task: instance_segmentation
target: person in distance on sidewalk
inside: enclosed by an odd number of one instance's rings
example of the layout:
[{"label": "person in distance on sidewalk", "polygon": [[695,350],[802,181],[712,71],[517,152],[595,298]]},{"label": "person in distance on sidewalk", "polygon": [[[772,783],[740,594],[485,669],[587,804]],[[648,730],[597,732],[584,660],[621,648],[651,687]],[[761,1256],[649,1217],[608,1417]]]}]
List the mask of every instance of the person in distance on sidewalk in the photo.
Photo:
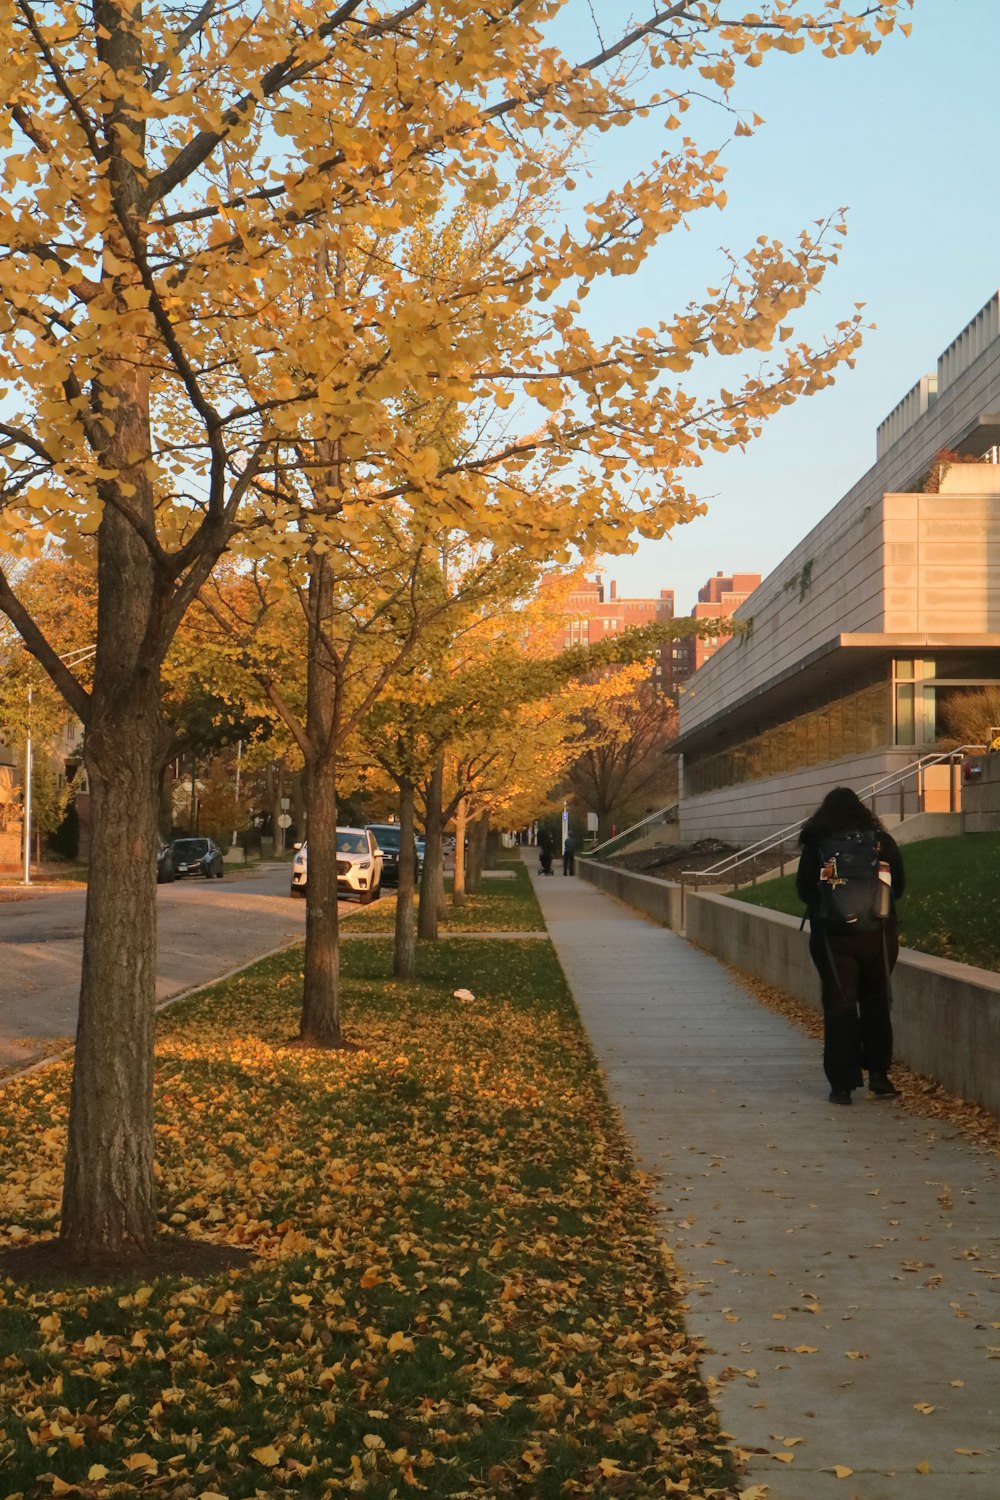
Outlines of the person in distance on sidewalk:
[{"label": "person in distance on sidewalk", "polygon": [[810,954],[820,976],[824,1024],[824,1070],[830,1086],[829,1102],[849,1106],[854,1088],[864,1087],[863,1070],[868,1072],[870,1092],[878,1099],[899,1097],[889,1075],[893,1046],[890,977],[899,950],[896,903],[905,890],[905,874],[899,849],[880,821],[849,787],[833,788],[799,832],[801,852],[796,885],[810,921]]}]

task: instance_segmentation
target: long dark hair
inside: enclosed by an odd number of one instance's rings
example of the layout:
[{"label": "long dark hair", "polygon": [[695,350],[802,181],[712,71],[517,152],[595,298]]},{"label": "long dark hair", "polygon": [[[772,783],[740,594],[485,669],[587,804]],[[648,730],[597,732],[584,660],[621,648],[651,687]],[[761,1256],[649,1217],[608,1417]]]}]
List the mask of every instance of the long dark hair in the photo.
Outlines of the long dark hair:
[{"label": "long dark hair", "polygon": [[871,831],[885,833],[885,828],[881,820],[865,805],[851,788],[842,786],[828,792],[819,807],[803,825],[799,837],[800,846],[818,842],[827,835],[856,831]]}]

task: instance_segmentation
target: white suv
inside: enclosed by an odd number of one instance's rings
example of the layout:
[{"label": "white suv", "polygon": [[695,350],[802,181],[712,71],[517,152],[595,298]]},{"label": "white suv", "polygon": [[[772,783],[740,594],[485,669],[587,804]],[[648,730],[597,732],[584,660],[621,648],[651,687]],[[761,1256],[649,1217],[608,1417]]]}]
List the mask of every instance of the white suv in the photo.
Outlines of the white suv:
[{"label": "white suv", "polygon": [[[379,897],[381,888],[382,855],[374,835],[368,830],[361,828],[337,828],[337,882],[339,894],[356,896],[363,905]],[[291,896],[305,896],[307,886],[307,843],[296,849],[292,867]]]}]

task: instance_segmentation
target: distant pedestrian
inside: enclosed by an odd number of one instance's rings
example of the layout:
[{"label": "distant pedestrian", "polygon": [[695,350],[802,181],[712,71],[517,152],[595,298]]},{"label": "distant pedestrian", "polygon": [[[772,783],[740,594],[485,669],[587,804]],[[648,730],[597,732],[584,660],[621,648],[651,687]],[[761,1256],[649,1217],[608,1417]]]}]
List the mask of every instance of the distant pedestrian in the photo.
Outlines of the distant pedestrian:
[{"label": "distant pedestrian", "polygon": [[572,834],[568,834],[563,847],[563,872],[564,876],[573,876],[575,873],[575,842]]},{"label": "distant pedestrian", "polygon": [[551,834],[543,828],[538,835],[539,859],[539,873],[546,875],[552,875],[553,846]]},{"label": "distant pedestrian", "polygon": [[838,787],[829,792],[816,812],[803,825],[800,835],[801,854],[795,885],[810,918],[810,954],[820,976],[824,1023],[824,1069],[830,1085],[830,1103],[850,1105],[853,1090],[864,1086],[863,1070],[867,1071],[870,1092],[879,1099],[899,1097],[889,1075],[893,1045],[890,976],[898,954],[898,933],[895,906],[905,889],[905,874],[899,849],[882,824],[849,787]]}]

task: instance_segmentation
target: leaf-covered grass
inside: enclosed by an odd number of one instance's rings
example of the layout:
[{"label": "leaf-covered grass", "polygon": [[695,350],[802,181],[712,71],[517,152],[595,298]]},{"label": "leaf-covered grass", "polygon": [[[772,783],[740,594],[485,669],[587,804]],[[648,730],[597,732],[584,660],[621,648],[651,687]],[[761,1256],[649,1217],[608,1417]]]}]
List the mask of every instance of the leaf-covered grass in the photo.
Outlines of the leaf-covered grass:
[{"label": "leaf-covered grass", "polygon": [[[74,1484],[84,1496],[306,1495],[538,1497],[732,1493],[729,1463],[684,1330],[645,1181],[636,1173],[549,943],[454,939],[424,950],[420,983],[391,982],[389,940],[345,945],[345,1010],[361,1052],[307,1054],[284,1045],[296,1027],[300,954],[279,957],[162,1014],[158,1037],[157,1123],[162,1219],[177,1232],[254,1249],[260,1260],[200,1284],[164,1279],[113,1289],[39,1291],[0,1281],[0,1465],[5,1493],[48,1496]],[[57,1065],[0,1090],[0,1242],[50,1232],[56,1219],[69,1070]]]},{"label": "leaf-covered grass", "polygon": [[[900,940],[906,947],[992,970],[1000,970],[1000,832],[928,840],[905,846],[902,850],[907,877],[907,891],[899,906]],[[732,893],[737,899],[800,916],[803,908],[795,892],[792,875]]]},{"label": "leaf-covered grass", "polygon": [[[439,926],[441,932],[482,931],[544,931],[544,921],[525,865],[519,859],[495,866],[513,873],[513,879],[484,880],[476,894],[468,896],[465,906],[456,908],[451,905],[452,880],[446,878],[445,889],[449,899],[445,914]],[[394,930],[396,892],[388,889],[379,901],[348,915],[345,930],[390,933]]]}]

